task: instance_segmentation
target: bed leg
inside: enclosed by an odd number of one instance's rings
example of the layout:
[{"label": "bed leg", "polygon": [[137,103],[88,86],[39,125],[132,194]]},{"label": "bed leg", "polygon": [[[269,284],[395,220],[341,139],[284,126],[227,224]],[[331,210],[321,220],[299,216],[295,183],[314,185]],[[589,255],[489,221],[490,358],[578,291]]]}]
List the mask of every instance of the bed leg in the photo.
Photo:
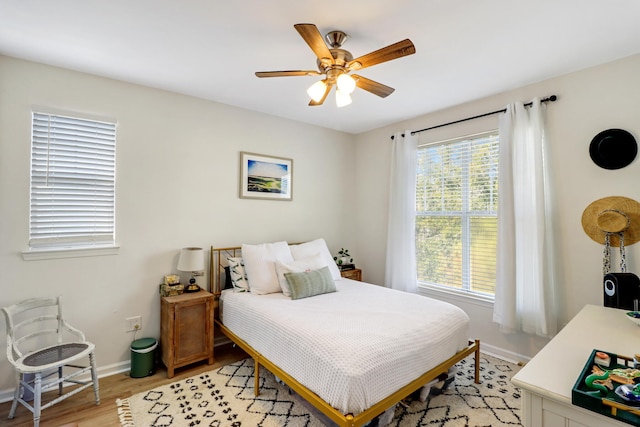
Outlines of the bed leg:
[{"label": "bed leg", "polygon": [[260,365],[257,359],[254,359],[254,394],[256,397],[259,396],[260,392],[259,378],[260,374]]},{"label": "bed leg", "polygon": [[475,353],[475,383],[478,384],[480,383],[480,342],[479,340],[475,340],[475,348],[476,346]]}]

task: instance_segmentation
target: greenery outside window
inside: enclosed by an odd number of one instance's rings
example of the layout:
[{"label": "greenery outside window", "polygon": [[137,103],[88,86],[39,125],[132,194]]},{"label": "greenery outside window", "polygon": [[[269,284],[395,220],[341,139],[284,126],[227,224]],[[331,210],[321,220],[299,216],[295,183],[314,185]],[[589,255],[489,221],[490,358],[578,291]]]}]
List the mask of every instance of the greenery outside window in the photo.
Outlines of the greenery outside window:
[{"label": "greenery outside window", "polygon": [[498,202],[498,132],[494,131],[462,138],[420,146],[417,156],[416,219],[416,252],[417,274],[419,285],[435,288],[461,294],[493,299],[496,279],[497,210]]},{"label": "greenery outside window", "polygon": [[32,121],[30,208],[29,251],[77,250],[115,247],[115,157],[116,123],[43,113],[33,112]]}]

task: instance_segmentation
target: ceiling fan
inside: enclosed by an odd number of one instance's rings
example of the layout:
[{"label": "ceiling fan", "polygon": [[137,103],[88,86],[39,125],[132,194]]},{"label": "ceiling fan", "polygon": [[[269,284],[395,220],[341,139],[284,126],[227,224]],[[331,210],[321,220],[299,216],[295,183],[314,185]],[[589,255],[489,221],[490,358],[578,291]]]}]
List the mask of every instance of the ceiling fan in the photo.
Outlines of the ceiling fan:
[{"label": "ceiling fan", "polygon": [[391,94],[395,90],[390,87],[356,74],[348,74],[352,71],[358,70],[415,53],[415,47],[409,38],[354,59],[351,53],[341,48],[347,38],[347,34],[341,31],[332,31],[326,34],[326,44],[315,24],[296,24],[294,27],[317,56],[318,71],[312,70],[268,71],[254,73],[258,77],[309,76],[313,75],[324,76],[323,79],[313,84],[307,91],[311,99],[309,106],[322,105],[334,85],[336,86],[336,104],[340,107],[350,104],[351,100],[350,94],[358,87],[383,98]]}]

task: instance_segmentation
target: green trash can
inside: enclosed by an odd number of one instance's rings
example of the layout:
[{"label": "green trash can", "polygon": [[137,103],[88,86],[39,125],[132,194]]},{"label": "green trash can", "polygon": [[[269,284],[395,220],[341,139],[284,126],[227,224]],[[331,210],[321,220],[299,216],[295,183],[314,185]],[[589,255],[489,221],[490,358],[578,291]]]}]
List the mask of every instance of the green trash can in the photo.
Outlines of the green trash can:
[{"label": "green trash can", "polygon": [[158,345],[158,341],[153,338],[143,338],[132,341],[131,345],[131,367],[130,376],[134,378],[140,378],[152,375],[155,373],[155,351]]}]

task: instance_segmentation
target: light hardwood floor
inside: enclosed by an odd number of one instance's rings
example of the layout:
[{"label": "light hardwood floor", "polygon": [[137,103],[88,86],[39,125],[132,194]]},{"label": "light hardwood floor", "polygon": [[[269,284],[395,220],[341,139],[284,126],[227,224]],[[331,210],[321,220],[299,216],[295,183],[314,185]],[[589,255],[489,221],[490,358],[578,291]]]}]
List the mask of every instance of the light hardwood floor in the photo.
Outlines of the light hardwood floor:
[{"label": "light hardwood floor", "polygon": [[[127,372],[99,379],[101,405],[95,405],[93,389],[89,388],[43,411],[42,412],[40,427],[57,427],[76,422],[81,427],[95,427],[120,426],[117,412],[116,399],[126,398],[137,393],[180,380],[248,357],[240,348],[229,345],[215,347],[215,361],[213,365],[208,365],[206,361],[177,369],[173,378],[168,379],[163,365],[160,366],[154,375],[142,378],[131,378]],[[14,419],[8,419],[11,402],[0,404],[0,426],[13,427],[28,427],[33,425],[32,413],[19,404]]]}]

